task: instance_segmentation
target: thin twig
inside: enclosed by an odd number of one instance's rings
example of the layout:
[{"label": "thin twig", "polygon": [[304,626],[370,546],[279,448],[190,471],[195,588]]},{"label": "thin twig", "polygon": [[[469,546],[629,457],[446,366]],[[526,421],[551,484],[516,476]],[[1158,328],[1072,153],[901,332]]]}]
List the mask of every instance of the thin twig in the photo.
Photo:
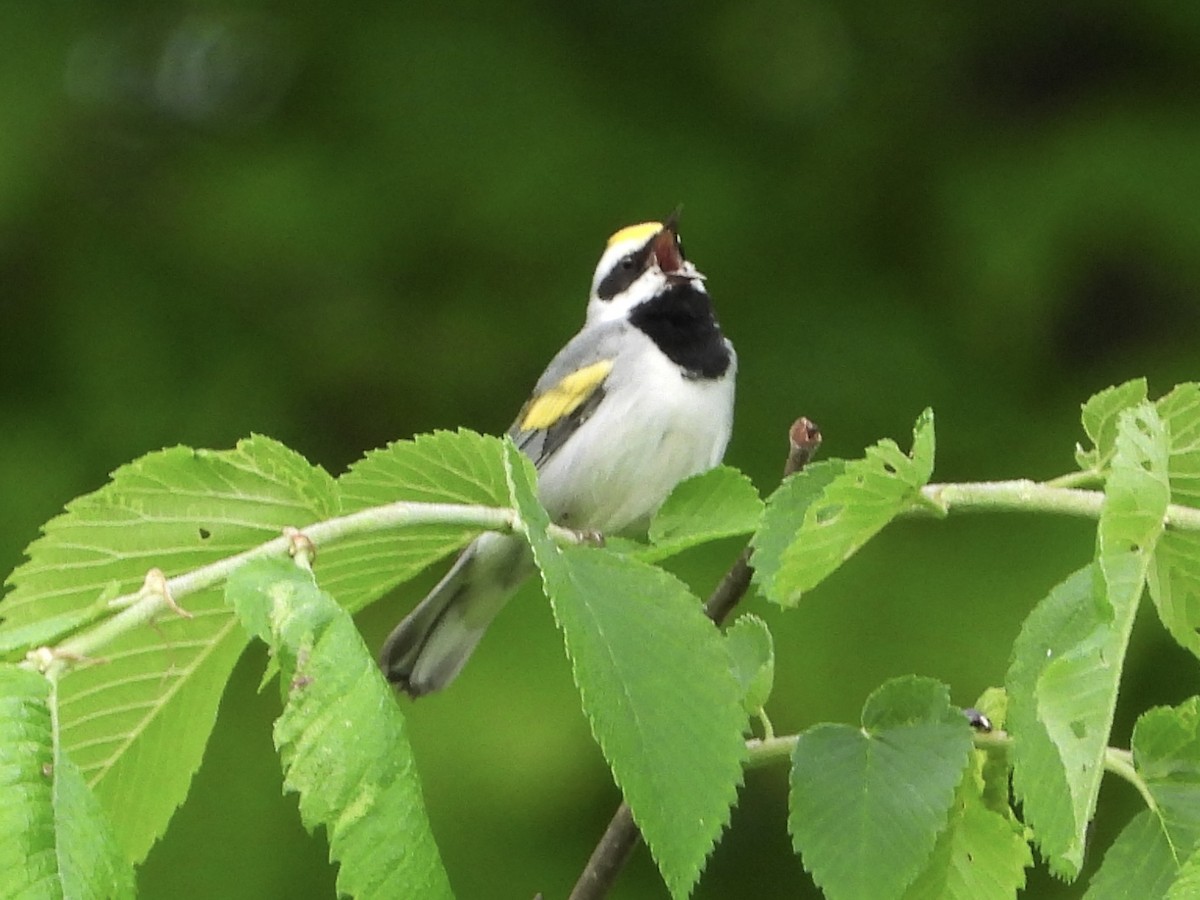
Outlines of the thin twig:
[{"label": "thin twig", "polygon": [[578,879],[568,900],[593,900],[606,896],[613,886],[619,874],[630,858],[640,841],[640,833],[632,817],[631,809],[626,802],[622,802],[616,811]]},{"label": "thin twig", "polygon": [[[640,840],[640,835],[627,802],[621,802],[570,894],[570,900],[598,900],[607,896]],[[753,572],[750,562],[752,548],[747,544],[704,604],[705,614],[719,626],[725,620],[745,594],[750,584]],[[804,468],[814,456],[821,443],[821,433],[813,422],[802,417],[793,424],[789,432],[789,451],[783,474],[785,478]]]},{"label": "thin twig", "polygon": [[[157,568],[149,570],[146,582],[136,591],[108,600],[107,606],[114,614],[67,638],[53,648],[38,648],[20,665],[58,677],[70,662],[89,658],[116,638],[146,624],[168,609],[187,616],[179,606],[180,600],[221,583],[235,570],[251,561],[295,552],[298,540],[314,551],[356,536],[396,528],[433,524],[455,524],[511,533],[519,526],[517,515],[513,509],[456,504],[401,501],[374,507],[311,524],[301,529],[286,529],[283,535],[238,553],[195,568],[168,579]],[[550,526],[549,533],[559,543],[581,543],[588,537],[558,526]]]},{"label": "thin twig", "polygon": [[[1056,486],[1049,482],[1040,483],[1025,479],[1007,481],[930,484],[920,489],[919,501],[906,511],[904,515],[944,517],[949,514],[1009,512],[1040,512],[1084,518],[1099,519],[1105,509],[1106,495],[1102,491]],[[1166,508],[1163,520],[1163,526],[1178,531],[1200,531],[1200,508],[1170,503]]]},{"label": "thin twig", "polygon": [[[749,563],[753,548],[748,544],[723,577],[706,602],[704,608],[706,615],[718,625],[722,624],[729,614],[744,595],[749,586],[754,571]],[[816,454],[821,442],[821,435],[816,425],[803,416],[793,424],[789,432],[789,451],[782,474],[785,479],[806,466]]]}]

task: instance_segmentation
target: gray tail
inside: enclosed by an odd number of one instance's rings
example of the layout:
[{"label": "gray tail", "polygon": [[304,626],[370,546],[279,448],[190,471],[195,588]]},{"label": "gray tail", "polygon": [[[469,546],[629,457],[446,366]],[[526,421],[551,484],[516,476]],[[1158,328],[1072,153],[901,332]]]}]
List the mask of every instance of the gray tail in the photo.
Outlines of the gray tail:
[{"label": "gray tail", "polygon": [[446,687],[463,668],[488,626],[530,571],[527,550],[519,539],[488,533],[465,549],[445,576],[415,608],[398,624],[385,641],[380,653],[380,665],[388,679],[414,698]]}]

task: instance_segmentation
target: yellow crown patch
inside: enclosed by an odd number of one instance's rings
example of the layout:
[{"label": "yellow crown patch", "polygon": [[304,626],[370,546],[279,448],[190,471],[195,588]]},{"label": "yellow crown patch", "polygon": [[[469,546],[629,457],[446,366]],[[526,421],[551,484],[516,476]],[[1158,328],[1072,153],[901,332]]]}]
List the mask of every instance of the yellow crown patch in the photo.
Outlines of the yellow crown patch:
[{"label": "yellow crown patch", "polygon": [[647,222],[625,227],[617,231],[608,239],[606,247],[610,247],[622,241],[648,238],[662,230],[663,225],[659,222]]}]

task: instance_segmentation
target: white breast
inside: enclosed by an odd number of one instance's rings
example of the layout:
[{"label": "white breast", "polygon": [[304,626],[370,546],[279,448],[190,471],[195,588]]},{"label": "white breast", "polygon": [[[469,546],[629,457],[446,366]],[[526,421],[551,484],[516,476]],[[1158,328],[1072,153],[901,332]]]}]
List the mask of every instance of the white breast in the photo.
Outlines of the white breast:
[{"label": "white breast", "polygon": [[543,465],[539,478],[541,500],[556,522],[572,527],[595,529],[609,533],[645,528],[649,518],[679,481],[717,465],[722,459],[732,428],[736,358],[721,380],[689,379],[640,332],[631,328],[606,384],[606,395],[591,418]]}]

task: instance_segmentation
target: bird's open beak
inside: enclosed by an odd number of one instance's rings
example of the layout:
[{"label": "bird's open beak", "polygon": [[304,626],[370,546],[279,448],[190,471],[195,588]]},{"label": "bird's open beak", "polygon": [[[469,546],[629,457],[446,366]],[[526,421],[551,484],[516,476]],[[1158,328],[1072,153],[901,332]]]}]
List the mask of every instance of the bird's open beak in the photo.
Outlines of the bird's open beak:
[{"label": "bird's open beak", "polygon": [[655,261],[662,272],[669,275],[682,273],[685,265],[677,234],[677,213],[669,217],[653,240],[653,253]]}]

